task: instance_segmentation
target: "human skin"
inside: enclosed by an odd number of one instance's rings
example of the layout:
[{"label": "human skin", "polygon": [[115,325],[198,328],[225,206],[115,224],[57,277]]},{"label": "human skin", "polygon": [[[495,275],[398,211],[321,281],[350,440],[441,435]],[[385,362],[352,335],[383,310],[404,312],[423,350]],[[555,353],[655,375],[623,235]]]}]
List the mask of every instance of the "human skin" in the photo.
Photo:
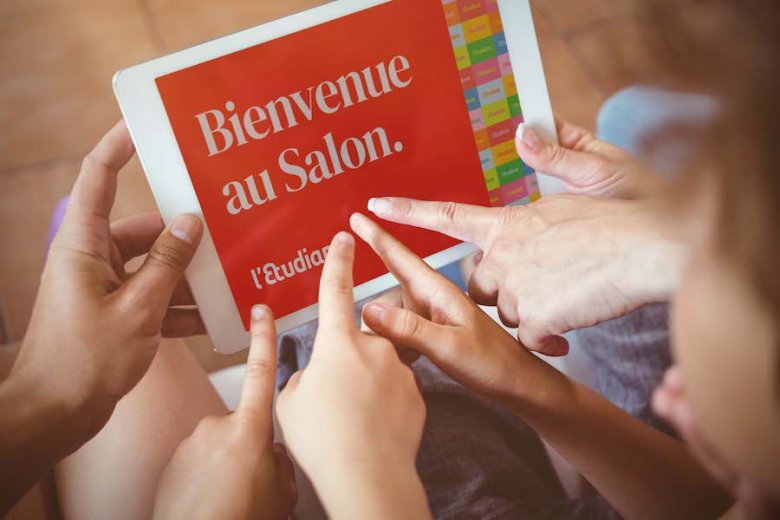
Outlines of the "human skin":
[{"label": "human skin", "polygon": [[469,294],[480,304],[496,306],[504,324],[518,329],[518,339],[530,349],[549,355],[565,355],[569,349],[563,333],[597,324],[622,315],[650,303],[668,301],[676,288],[687,250],[684,234],[678,223],[662,217],[663,209],[652,196],[660,190],[661,184],[625,151],[598,140],[589,133],[568,123],[558,121],[561,145],[543,143],[529,127],[520,126],[516,142],[519,153],[532,166],[562,179],[570,191],[580,195],[554,195],[527,206],[488,208],[445,202],[431,202],[397,198],[377,198],[370,201],[369,210],[382,219],[436,231],[477,245],[482,251],[481,259],[469,279]]},{"label": "human skin", "polygon": [[352,230],[367,242],[401,283],[403,307],[373,302],[364,308],[363,321],[377,334],[387,338],[397,345],[419,351],[451,377],[476,393],[499,403],[522,419],[571,464],[626,518],[683,518],[716,517],[730,506],[730,497],[703,469],[684,445],[633,418],[587,388],[572,381],[532,354],[507,333],[454,285],[365,216],[357,214],[351,218]]},{"label": "human skin", "polygon": [[275,389],[276,359],[276,334],[271,309],[261,305],[252,309],[251,332],[252,341],[246,367],[241,398],[238,408],[231,414],[204,418],[189,437],[182,442],[162,474],[155,504],[154,517],[163,519],[224,518],[258,518],[283,520],[290,517],[297,498],[293,466],[282,444],[273,444],[273,404]]},{"label": "human skin", "polygon": [[[202,236],[202,225],[197,217],[186,215],[176,218],[165,228],[158,215],[141,215],[110,224],[109,217],[117,188],[117,174],[133,155],[133,146],[124,123],[118,123],[85,159],[62,224],[49,252],[29,327],[9,377],[0,386],[0,461],[0,511],[4,511],[58,461],[76,450],[104,427],[119,400],[133,388],[148,370],[163,336],[178,337],[203,333],[203,326],[196,309],[175,307],[194,303],[181,278]],[[146,260],[136,273],[126,273],[124,266],[132,258],[148,253]]]},{"label": "human skin", "polygon": [[353,284],[354,238],[343,231],[332,240],[320,283],[319,304],[319,325],[311,359],[306,369],[293,375],[278,399],[277,412],[286,442],[296,460],[311,479],[328,515],[333,518],[412,519],[430,518],[425,492],[415,467],[425,416],[425,406],[411,368],[402,363],[392,343],[384,338],[359,331],[353,315]]},{"label": "human skin", "polygon": [[780,341],[778,322],[743,269],[727,257],[724,250],[716,245],[718,231],[712,224],[718,211],[712,200],[710,181],[704,180],[693,212],[698,238],[693,244],[691,256],[672,308],[672,339],[677,366],[671,369],[654,396],[653,405],[657,413],[675,425],[703,462],[739,499],[742,506],[755,518],[776,518],[780,510],[780,413],[778,389],[778,345]]}]

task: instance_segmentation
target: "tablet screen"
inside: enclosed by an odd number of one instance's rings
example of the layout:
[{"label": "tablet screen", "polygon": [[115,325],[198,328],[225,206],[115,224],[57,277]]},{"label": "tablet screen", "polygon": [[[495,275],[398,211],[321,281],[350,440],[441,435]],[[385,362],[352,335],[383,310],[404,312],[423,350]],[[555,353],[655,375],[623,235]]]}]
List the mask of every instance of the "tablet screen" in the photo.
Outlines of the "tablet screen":
[{"label": "tablet screen", "polygon": [[[279,318],[316,303],[321,268],[332,236],[347,227],[350,213],[365,210],[369,197],[399,196],[497,206],[524,203],[540,196],[534,172],[521,162],[514,148],[514,132],[523,119],[502,28],[502,20],[495,0],[396,0],[157,78],[156,83],[245,328],[252,304],[268,303]],[[458,244],[445,236],[400,226],[386,226],[422,258]],[[358,243],[354,280],[357,286],[387,272],[367,246]]]}]

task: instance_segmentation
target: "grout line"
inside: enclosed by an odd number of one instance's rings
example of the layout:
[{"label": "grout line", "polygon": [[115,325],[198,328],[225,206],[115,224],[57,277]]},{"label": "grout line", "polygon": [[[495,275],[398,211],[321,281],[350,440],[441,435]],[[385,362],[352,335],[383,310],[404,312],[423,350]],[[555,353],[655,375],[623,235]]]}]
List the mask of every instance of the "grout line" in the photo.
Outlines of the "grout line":
[{"label": "grout line", "polygon": [[148,0],[138,0],[138,6],[144,19],[145,25],[146,25],[154,44],[158,52],[164,53],[166,49],[164,39],[159,31],[153,15],[152,9],[150,8]]},{"label": "grout line", "polygon": [[588,80],[598,93],[606,98],[610,93],[609,89],[607,88],[599,78],[598,75],[590,62],[579,49],[571,37],[567,37],[562,40],[564,45],[578,64],[580,68]]}]

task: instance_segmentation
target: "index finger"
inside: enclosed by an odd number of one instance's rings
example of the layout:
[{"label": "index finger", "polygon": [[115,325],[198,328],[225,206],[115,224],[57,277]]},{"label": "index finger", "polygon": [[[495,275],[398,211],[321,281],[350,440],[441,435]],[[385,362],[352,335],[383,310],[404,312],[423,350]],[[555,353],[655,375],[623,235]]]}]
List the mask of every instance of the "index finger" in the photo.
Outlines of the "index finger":
[{"label": "index finger", "polygon": [[497,217],[498,209],[450,202],[435,202],[401,198],[372,198],[368,204],[368,209],[378,217],[393,222],[417,227],[445,234],[454,238],[476,244],[483,247],[490,228],[493,224]]},{"label": "index finger", "polygon": [[439,284],[442,280],[437,273],[420,258],[394,237],[369,218],[356,212],[349,220],[353,230],[360,238],[367,242],[395,277],[400,281],[402,285],[417,284],[424,282]]},{"label": "index finger", "polygon": [[354,238],[349,233],[341,232],[335,236],[328,250],[319,288],[319,314],[320,326],[327,330],[344,331],[355,329],[353,287]]},{"label": "index finger", "polygon": [[[121,121],[110,130],[84,159],[81,170],[70,195],[68,207],[63,222],[61,233],[77,245],[90,249],[96,249],[95,231],[106,235],[97,237],[99,242],[107,245],[109,232],[109,218],[116,194],[118,172],[132,157],[134,153],[133,144],[124,121]],[[90,252],[108,255],[107,251],[90,250]]]},{"label": "index finger", "polygon": [[277,362],[276,335],[273,317],[271,310],[262,304],[252,308],[251,333],[251,344],[246,367],[241,397],[237,412],[255,415],[260,418],[267,418],[270,424],[275,391],[276,369]]}]

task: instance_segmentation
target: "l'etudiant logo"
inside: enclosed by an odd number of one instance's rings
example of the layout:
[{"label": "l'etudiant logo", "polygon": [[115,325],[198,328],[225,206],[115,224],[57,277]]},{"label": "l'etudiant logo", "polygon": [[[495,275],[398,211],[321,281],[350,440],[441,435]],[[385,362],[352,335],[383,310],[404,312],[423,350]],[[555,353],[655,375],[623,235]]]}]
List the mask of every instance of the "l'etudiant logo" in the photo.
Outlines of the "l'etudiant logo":
[{"label": "l'etudiant logo", "polygon": [[225,102],[225,113],[220,109],[214,109],[196,115],[210,156],[221,154],[236,146],[243,146],[251,140],[262,140],[269,136],[297,126],[303,122],[311,122],[317,116],[334,114],[343,109],[390,93],[394,90],[408,87],[412,80],[411,73],[405,79],[401,76],[410,71],[410,63],[405,56],[396,56],[387,63],[383,62],[358,72],[350,72],[333,81],[327,80],[306,89],[272,100],[261,106],[251,106],[238,113],[234,101]]},{"label": "l'etudiant logo", "polygon": [[[412,83],[411,64],[405,56],[399,55],[385,62],[347,73],[334,80],[326,80],[316,85],[270,101],[264,104],[238,109],[233,101],[226,101],[224,110],[214,109],[195,115],[211,158],[254,141],[259,141],[318,118],[330,116],[342,110],[408,87]],[[284,190],[288,193],[299,192],[310,184],[318,184],[350,170],[357,170],[368,164],[402,152],[404,148],[402,141],[391,142],[384,127],[364,128],[357,137],[347,137],[338,141],[330,131],[322,137],[324,150],[314,150],[303,156],[297,148],[289,148],[281,152],[277,161],[280,171],[287,176],[284,181]],[[235,215],[278,199],[276,184],[267,169],[258,174],[228,182],[222,189],[228,214]]]}]

